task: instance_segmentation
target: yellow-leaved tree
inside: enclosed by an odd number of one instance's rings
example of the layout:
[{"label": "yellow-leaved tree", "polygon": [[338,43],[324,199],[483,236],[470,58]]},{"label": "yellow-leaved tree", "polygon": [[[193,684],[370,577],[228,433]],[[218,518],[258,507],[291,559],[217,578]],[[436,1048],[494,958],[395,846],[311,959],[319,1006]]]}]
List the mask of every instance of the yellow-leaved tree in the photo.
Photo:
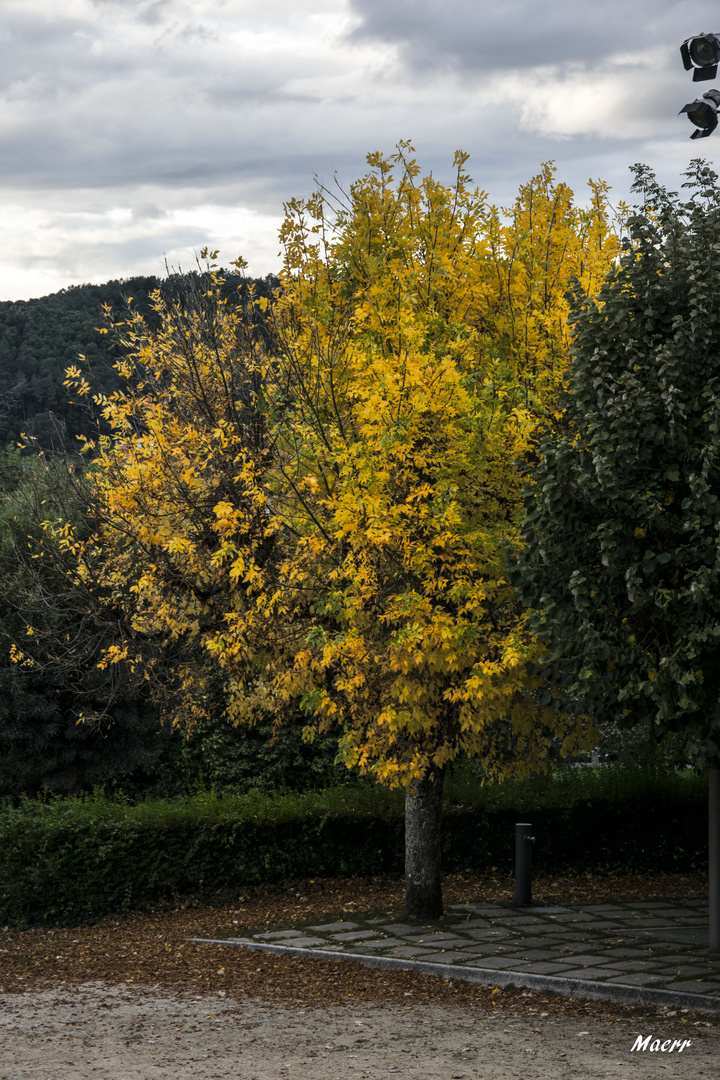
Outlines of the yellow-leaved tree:
[{"label": "yellow-leaved tree", "polygon": [[[299,701],[307,717],[306,736],[336,728],[342,760],[377,780],[406,790],[406,914],[415,920],[441,913],[440,818],[445,768],[462,754],[480,758],[489,780],[541,769],[554,739],[566,753],[586,744],[589,732],[551,707],[551,691],[529,673],[538,654],[505,571],[507,552],[518,543],[522,490],[540,423],[552,422],[567,360],[566,289],[573,276],[594,292],[619,250],[604,184],[593,184],[588,208],[578,208],[549,165],[520,191],[515,206],[504,216],[470,183],[463,153],[456,154],[454,184],[421,177],[407,142],[391,158],[369,155],[370,170],[337,202],[326,190],[286,206],[283,283],[274,302],[239,305],[222,300],[216,273],[210,268],[202,291],[181,303],[157,295],[158,329],[133,316],[119,329],[128,354],[120,366],[128,388],[98,403],[113,434],[92,446],[95,532],[82,543],[68,526],[59,538],[74,550],[84,580],[102,582],[115,608],[125,612],[122,638],[103,662],[149,665],[144,642],[169,643],[182,654],[178,719],[202,714],[209,669],[223,672],[227,717],[250,723],[256,710]],[[67,380],[79,396],[88,392],[81,371],[72,369]]]}]

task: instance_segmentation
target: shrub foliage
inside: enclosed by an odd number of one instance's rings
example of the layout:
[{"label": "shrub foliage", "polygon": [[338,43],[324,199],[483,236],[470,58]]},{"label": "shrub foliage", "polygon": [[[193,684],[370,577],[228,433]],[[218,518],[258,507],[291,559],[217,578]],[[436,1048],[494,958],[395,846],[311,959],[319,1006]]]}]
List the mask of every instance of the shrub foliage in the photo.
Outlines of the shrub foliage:
[{"label": "shrub foliage", "polygon": [[[0,919],[10,924],[76,925],[185,896],[211,897],[240,892],[255,885],[310,877],[400,875],[403,867],[404,833],[402,792],[368,784],[272,797],[256,792],[221,796],[205,793],[186,800],[160,800],[136,804],[98,796],[27,801],[0,810]],[[615,768],[565,770],[553,776],[480,788],[472,775],[450,778],[444,812],[443,862],[448,871],[512,868],[514,825],[519,816],[532,819],[537,837],[535,860],[538,870],[622,868],[668,870],[701,866],[705,859],[705,781],[701,776],[652,773]]]}]

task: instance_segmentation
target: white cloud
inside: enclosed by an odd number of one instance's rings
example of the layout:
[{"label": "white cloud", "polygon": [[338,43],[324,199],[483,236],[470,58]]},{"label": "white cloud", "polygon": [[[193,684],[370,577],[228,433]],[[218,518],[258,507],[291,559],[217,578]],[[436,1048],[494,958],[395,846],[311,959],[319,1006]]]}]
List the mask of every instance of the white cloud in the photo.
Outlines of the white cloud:
[{"label": "white cloud", "polygon": [[[166,262],[172,268],[192,269],[202,247],[220,250],[220,261],[226,266],[240,254],[248,259],[251,276],[262,276],[279,268],[277,233],[281,216],[268,216],[253,210],[212,204],[181,205],[162,209],[150,197],[135,203],[105,203],[95,192],[77,193],[71,208],[66,204],[33,206],[8,203],[0,208],[0,231],[6,247],[22,256],[12,262],[0,258],[0,294],[12,299],[54,291],[68,285],[145,274],[163,275]],[[29,282],[40,282],[40,291],[25,292]],[[145,192],[160,198],[160,191]]]}]

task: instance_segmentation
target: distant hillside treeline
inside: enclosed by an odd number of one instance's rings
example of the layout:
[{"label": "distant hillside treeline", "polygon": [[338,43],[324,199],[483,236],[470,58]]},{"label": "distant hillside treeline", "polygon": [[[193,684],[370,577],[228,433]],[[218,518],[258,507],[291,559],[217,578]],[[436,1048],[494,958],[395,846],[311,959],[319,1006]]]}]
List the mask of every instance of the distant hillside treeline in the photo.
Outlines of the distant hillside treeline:
[{"label": "distant hillside treeline", "polygon": [[[133,297],[133,308],[153,320],[149,297],[158,286],[177,294],[196,275],[170,275],[165,280],[152,276],[140,276],[93,285],[72,286],[50,295],[25,301],[0,301],[0,448],[17,445],[23,432],[33,435],[41,447],[49,449],[56,445],[58,424],[71,447],[77,434],[90,434],[88,417],[83,409],[69,404],[69,395],[63,384],[65,369],[76,362],[83,353],[90,364],[94,388],[108,394],[119,387],[119,379],[112,367],[119,357],[108,336],[97,332],[103,321],[102,306],[108,303],[116,315],[121,317],[129,297]],[[249,279],[224,271],[226,295],[242,293],[253,283],[258,295],[269,297],[278,283],[276,278]]]}]

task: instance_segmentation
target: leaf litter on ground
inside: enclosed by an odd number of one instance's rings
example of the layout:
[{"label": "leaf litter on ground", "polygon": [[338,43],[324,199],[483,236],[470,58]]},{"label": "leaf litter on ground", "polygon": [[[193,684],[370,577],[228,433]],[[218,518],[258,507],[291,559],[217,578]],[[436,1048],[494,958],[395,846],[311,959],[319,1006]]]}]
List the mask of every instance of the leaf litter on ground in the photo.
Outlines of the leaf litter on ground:
[{"label": "leaf litter on ground", "polygon": [[[273,955],[186,940],[191,937],[235,937],[250,929],[284,927],[353,916],[395,918],[403,913],[403,879],[312,879],[253,889],[236,896],[179,899],[177,904],[105,919],[91,926],[0,928],[0,992],[15,993],[54,987],[94,983],[140,990],[154,989],[259,1001],[290,1007],[335,1007],[343,1005],[391,1005],[411,1009],[417,1005],[460,1005],[536,1016],[571,1016],[613,1020],[675,1014],[672,1010],[569,998],[553,993],[510,987],[498,988],[402,970],[390,972],[349,963]],[[708,894],[705,874],[585,874],[537,875],[532,886],[534,898],[543,903],[580,902],[624,902],[702,898]],[[444,879],[445,905],[513,900],[514,881],[511,873],[451,874]],[[720,1027],[720,1018],[678,1009],[677,1022]]]}]

